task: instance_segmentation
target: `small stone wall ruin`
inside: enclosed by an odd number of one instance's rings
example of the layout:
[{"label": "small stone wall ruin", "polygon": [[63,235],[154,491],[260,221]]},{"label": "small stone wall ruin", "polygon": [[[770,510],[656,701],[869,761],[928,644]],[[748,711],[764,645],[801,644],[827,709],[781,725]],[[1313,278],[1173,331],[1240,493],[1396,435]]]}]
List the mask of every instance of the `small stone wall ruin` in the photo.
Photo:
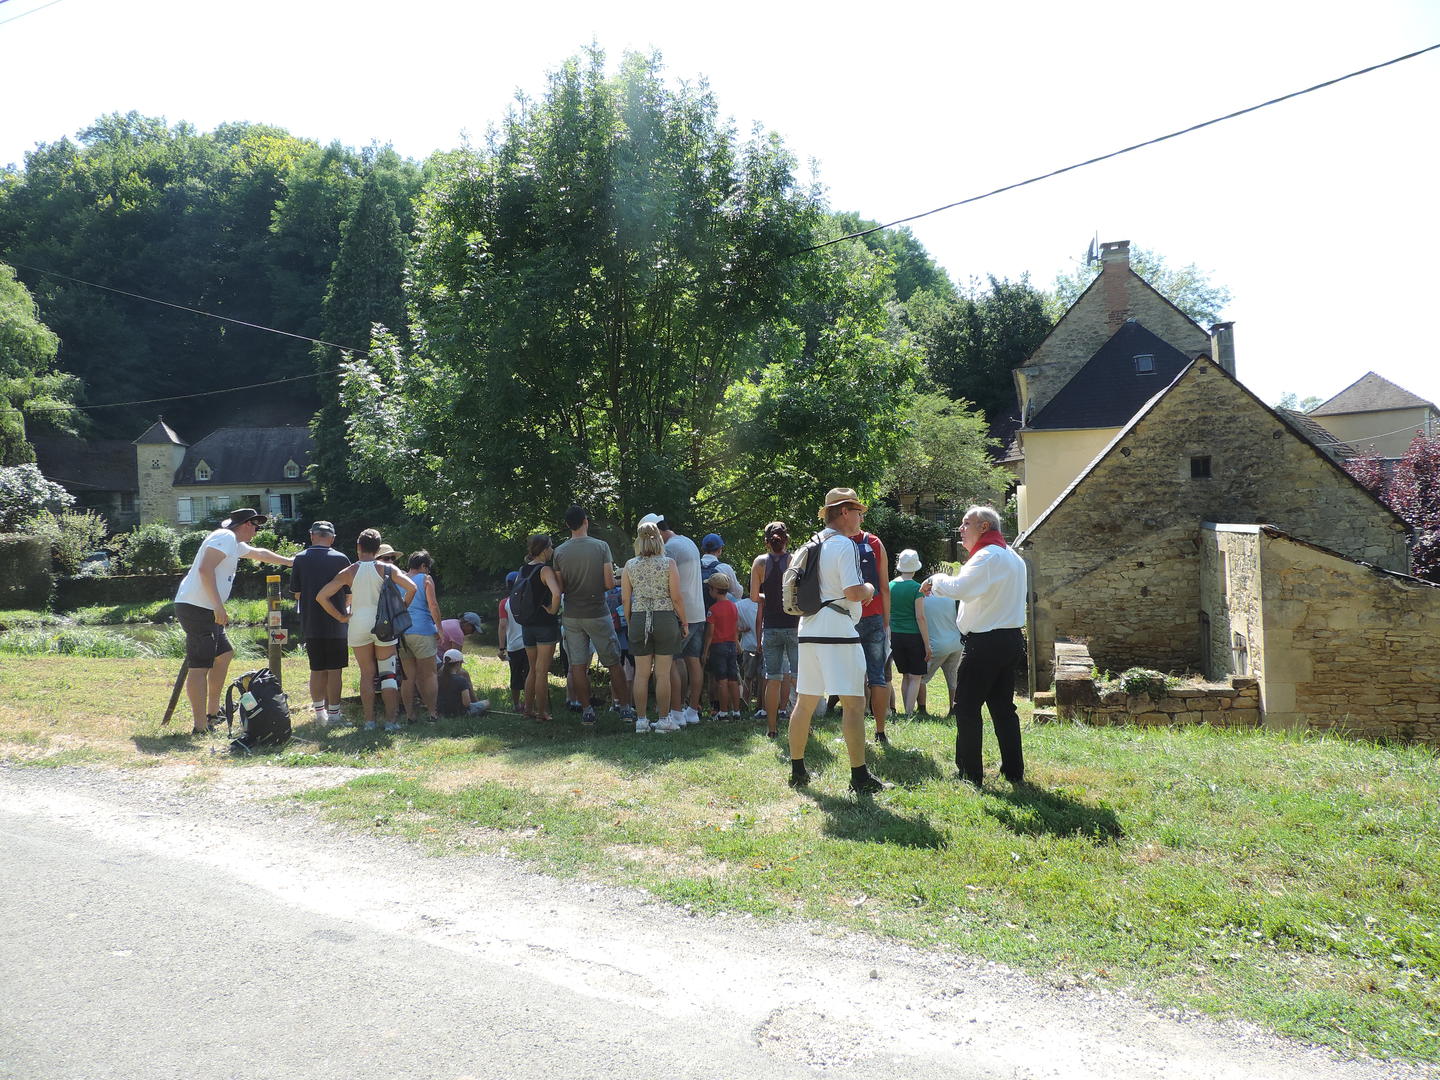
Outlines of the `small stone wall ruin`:
[{"label": "small stone wall ruin", "polygon": [[[1147,694],[1129,695],[1122,690],[1100,691],[1093,677],[1094,664],[1086,645],[1073,642],[1056,642],[1055,651],[1054,711],[1057,719],[1078,721],[1097,726],[1132,724],[1147,726],[1172,726],[1202,723],[1218,727],[1259,727],[1262,718],[1258,681],[1252,677],[1233,676],[1221,683],[1197,683],[1175,687],[1156,698]],[[1044,710],[1037,708],[1037,718]]]}]

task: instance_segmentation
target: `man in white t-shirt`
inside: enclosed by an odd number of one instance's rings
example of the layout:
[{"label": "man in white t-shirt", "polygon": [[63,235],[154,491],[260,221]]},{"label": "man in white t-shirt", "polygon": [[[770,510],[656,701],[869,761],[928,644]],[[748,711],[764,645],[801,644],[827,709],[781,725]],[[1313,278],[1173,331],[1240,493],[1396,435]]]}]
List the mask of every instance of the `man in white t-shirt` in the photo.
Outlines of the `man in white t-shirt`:
[{"label": "man in white t-shirt", "polygon": [[820,513],[827,526],[820,534],[824,541],[820,550],[819,571],[820,595],[826,603],[813,615],[801,616],[798,628],[797,702],[788,724],[792,771],[790,784],[795,787],[807,786],[811,778],[803,761],[813,713],[827,695],[838,695],[843,708],[842,729],[851,766],[850,790],[858,794],[875,794],[887,786],[869,773],[866,763],[864,704],[866,668],[865,654],[856,627],[863,606],[875,593],[874,587],[862,579],[858,550],[852,538],[859,534],[866,508],[852,488],[832,488]]},{"label": "man in white t-shirt", "polygon": [[192,711],[192,733],[199,734],[213,729],[219,721],[220,701],[234,652],[224,630],[230,620],[224,606],[231,592],[240,557],[289,567],[294,560],[248,544],[268,519],[251,508],[233,510],[203,541],[174,599],[175,615],[186,634],[187,695]]}]

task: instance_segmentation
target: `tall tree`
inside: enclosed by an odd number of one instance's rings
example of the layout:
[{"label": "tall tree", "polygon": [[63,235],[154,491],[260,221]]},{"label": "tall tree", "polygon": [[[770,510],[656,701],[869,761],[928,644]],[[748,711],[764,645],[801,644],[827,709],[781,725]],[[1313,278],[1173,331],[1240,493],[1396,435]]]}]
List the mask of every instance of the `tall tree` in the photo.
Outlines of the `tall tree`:
[{"label": "tall tree", "polygon": [[63,430],[74,422],[73,398],[77,388],[75,378],[54,370],[59,344],[56,335],[40,320],[34,299],[9,266],[0,263],[0,466],[13,466],[35,461],[34,451],[28,439],[27,422],[32,426],[38,423],[52,430]]},{"label": "tall tree", "polygon": [[[365,178],[355,208],[342,228],[340,244],[322,306],[321,336],[327,341],[367,348],[376,326],[382,334],[390,332],[403,349],[409,343],[403,290],[406,245],[392,198],[373,168]],[[352,472],[347,433],[351,416],[340,399],[340,358],[333,347],[318,344],[312,351],[321,405],[310,427],[316,443],[314,474],[324,512],[346,534],[380,521],[397,521],[399,508],[387,486],[375,480],[362,480]]]},{"label": "tall tree", "polygon": [[953,398],[968,400],[983,411],[994,428],[1015,415],[1016,405],[1012,371],[1026,360],[1048,333],[1052,323],[1048,314],[1045,294],[1031,285],[1027,275],[1015,281],[991,275],[984,287],[974,281],[953,304],[937,304],[923,298],[907,306],[906,315],[926,359],[929,382]]},{"label": "tall tree", "polygon": [[[1208,274],[1192,263],[1180,268],[1172,268],[1164,256],[1152,250],[1131,246],[1130,263],[1132,270],[1194,321],[1204,326],[1220,321],[1222,311],[1231,298],[1230,289],[1211,281]],[[1099,264],[1090,263],[1065,274],[1056,275],[1050,311],[1052,322],[1058,319],[1090,285],[1099,273]]]},{"label": "tall tree", "polygon": [[[867,436],[880,453],[890,443],[879,419],[908,381],[908,362],[881,334],[890,274],[864,249],[800,254],[824,222],[818,195],[795,184],[792,158],[775,136],[758,134],[743,144],[718,119],[716,103],[705,84],[666,86],[657,57],[627,54],[614,77],[606,77],[603,53],[594,48],[554,72],[540,101],[521,100],[483,149],[458,151],[431,165],[435,173],[422,198],[408,295],[416,342],[409,352],[393,333],[346,375],[346,401],[357,414],[350,433],[353,451],[416,509],[442,510],[492,566],[514,558],[496,543],[553,523],[571,498],[587,502],[601,525],[628,530],[640,514],[656,508],[684,522],[704,513],[707,523],[747,495],[733,474],[755,449],[751,419],[757,411],[798,421],[787,450],[812,478],[826,458],[802,452],[809,437],[862,458]],[[804,401],[829,407],[838,401],[853,411],[812,414]]]}]

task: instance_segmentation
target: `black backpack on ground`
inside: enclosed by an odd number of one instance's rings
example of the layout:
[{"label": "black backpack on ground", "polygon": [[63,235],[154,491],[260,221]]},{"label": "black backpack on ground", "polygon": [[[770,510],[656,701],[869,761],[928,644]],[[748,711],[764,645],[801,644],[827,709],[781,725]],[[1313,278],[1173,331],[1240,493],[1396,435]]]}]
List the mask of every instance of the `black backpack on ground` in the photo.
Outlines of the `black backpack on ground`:
[{"label": "black backpack on ground", "polygon": [[546,614],[545,607],[539,600],[536,580],[544,563],[530,563],[521,568],[520,575],[514,587],[509,594],[509,615],[523,626],[543,621]]},{"label": "black backpack on ground", "polygon": [[243,675],[232,682],[227,690],[225,704],[228,735],[238,709],[242,734],[232,739],[231,749],[248,751],[261,746],[280,746],[291,739],[291,721],[287,695],[281,689],[279,681],[267,667]]}]

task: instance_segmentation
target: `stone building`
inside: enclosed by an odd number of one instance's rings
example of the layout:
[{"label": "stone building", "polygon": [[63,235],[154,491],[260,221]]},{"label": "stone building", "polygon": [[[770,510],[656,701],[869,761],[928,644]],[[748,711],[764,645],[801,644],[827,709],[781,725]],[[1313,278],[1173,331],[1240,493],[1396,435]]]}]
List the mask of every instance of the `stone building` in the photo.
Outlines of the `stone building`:
[{"label": "stone building", "polygon": [[[1194,360],[1134,415],[1015,543],[1031,569],[1031,685],[1050,685],[1056,641],[1067,636],[1085,641],[1098,666],[1115,670],[1131,666],[1257,678],[1266,723],[1300,722],[1431,738],[1432,704],[1440,700],[1440,669],[1410,632],[1440,616],[1440,591],[1408,576],[1408,533],[1402,521],[1360,486],[1298,426],[1260,401],[1222,367],[1204,356]],[[1319,656],[1325,647],[1346,658],[1354,692],[1338,689],[1345,663]],[[1421,688],[1395,698],[1372,688],[1393,684]],[[1393,638],[1373,633],[1377,618],[1396,628]]]},{"label": "stone building", "polygon": [[298,497],[312,488],[305,474],[314,452],[314,441],[305,427],[234,427],[217,429],[192,445],[185,442],[161,418],[135,441],[139,512],[142,521],[160,521],[178,528],[195,528],[238,506],[251,506],[282,522],[296,518]]},{"label": "stone building", "polygon": [[1417,434],[1433,435],[1440,431],[1440,412],[1434,404],[1390,382],[1372,371],[1305,415],[1320,422],[1337,437],[1354,447],[1353,453],[1362,456],[1377,456],[1392,462],[1403,455]]}]

